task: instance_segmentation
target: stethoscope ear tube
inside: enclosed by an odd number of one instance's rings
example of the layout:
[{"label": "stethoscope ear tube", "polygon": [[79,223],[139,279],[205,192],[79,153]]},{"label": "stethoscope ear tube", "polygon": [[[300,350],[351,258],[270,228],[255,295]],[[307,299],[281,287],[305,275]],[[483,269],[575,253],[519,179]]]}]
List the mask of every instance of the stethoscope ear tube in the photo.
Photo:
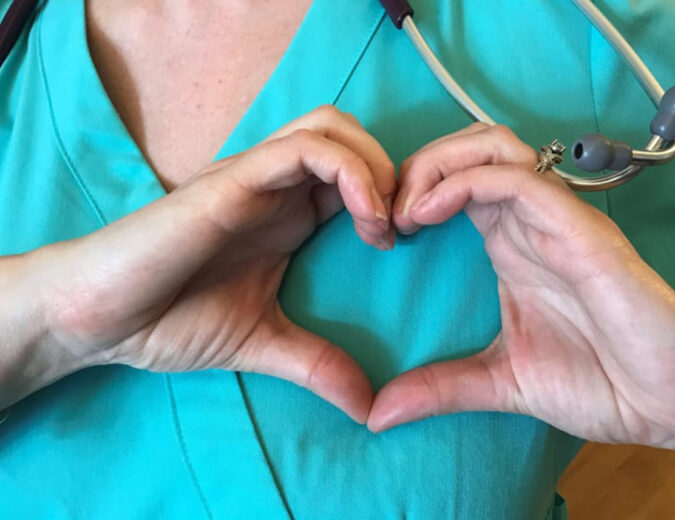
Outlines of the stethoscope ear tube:
[{"label": "stethoscope ear tube", "polygon": [[662,97],[657,114],[653,119],[650,126],[650,131],[654,137],[671,144],[657,150],[634,150],[625,142],[611,140],[601,134],[587,134],[577,141],[572,149],[573,160],[581,170],[589,172],[599,172],[607,169],[614,170],[636,166],[649,166],[663,164],[672,160],[675,156],[675,127],[675,87],[671,87]]},{"label": "stethoscope ear tube", "polygon": [[668,141],[675,141],[675,87],[672,87],[664,94],[660,102],[658,111],[651,123],[650,128],[651,133],[659,136]]},{"label": "stethoscope ear tube", "polygon": [[380,2],[396,27],[401,30],[404,19],[409,16],[412,17],[414,12],[407,0],[380,0]]},{"label": "stethoscope ear tube", "polygon": [[38,0],[14,0],[0,23],[0,67],[1,67],[17,41],[25,25],[37,4]]},{"label": "stethoscope ear tube", "polygon": [[[675,131],[675,89],[664,96],[664,90],[622,35],[590,0],[571,0],[606,38],[631,69],[655,105],[661,105],[652,127],[652,135],[643,150],[633,150],[625,143],[610,140],[598,135],[584,136],[573,148],[574,158],[580,167],[595,171],[607,168],[624,168],[619,171],[614,171],[594,177],[582,177],[570,174],[558,168],[551,168],[573,189],[579,191],[602,191],[621,185],[638,175],[644,166],[662,164],[675,158],[675,145],[670,133]],[[423,60],[447,92],[472,119],[494,125],[494,120],[466,93],[443,65],[423,37],[412,18],[410,5],[405,0],[379,0],[396,26],[404,30]]]}]

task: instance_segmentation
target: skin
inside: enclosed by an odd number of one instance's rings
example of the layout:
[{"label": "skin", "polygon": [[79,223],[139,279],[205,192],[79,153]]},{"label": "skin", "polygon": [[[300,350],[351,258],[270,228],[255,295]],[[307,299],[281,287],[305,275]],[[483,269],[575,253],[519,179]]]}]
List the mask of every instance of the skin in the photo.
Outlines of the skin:
[{"label": "skin", "polygon": [[485,248],[497,273],[503,330],[486,350],[473,357],[424,366],[400,375],[385,386],[376,397],[367,423],[370,430],[378,432],[399,424],[434,415],[470,410],[495,410],[535,416],[569,433],[593,440],[614,443],[638,443],[675,449],[675,293],[639,256],[611,219],[576,197],[555,174],[540,175],[533,171],[538,156],[508,129],[478,124],[429,144],[403,163],[399,191],[392,217],[400,232],[414,233],[422,226],[442,223],[464,209],[485,239]]},{"label": "skin", "polygon": [[[675,448],[675,294],[641,259],[609,218],[576,198],[555,176],[534,174],[535,153],[505,128],[476,125],[427,145],[401,166],[398,196],[390,213],[395,192],[394,169],[385,152],[352,116],[325,106],[293,122],[256,147],[212,165],[208,164],[276,65],[310,3],[285,1],[285,23],[266,26],[279,3],[263,2],[247,14],[248,0],[212,4],[206,21],[198,5],[188,1],[128,3],[91,0],[86,4],[91,52],[105,86],[125,124],[170,194],[104,229],[77,240],[51,245],[24,255],[0,258],[0,330],[4,330],[0,368],[0,409],[62,377],[87,366],[117,363],[164,372],[214,368],[258,372],[288,379],[315,392],[376,432],[434,414],[468,410],[501,410],[535,416],[575,435],[607,442],[630,442]],[[385,251],[394,246],[394,232],[413,233],[422,226],[442,223],[464,208],[482,235],[498,276],[503,330],[487,350],[471,358],[422,367],[395,378],[374,398],[366,376],[354,360],[334,345],[292,324],[278,307],[277,291],[290,256],[316,227],[344,207],[353,215],[356,233],[367,243]],[[200,38],[189,38],[195,27],[208,28]],[[138,9],[134,16],[119,16],[126,9]],[[241,64],[253,66],[242,74]]]},{"label": "skin", "polygon": [[91,55],[107,93],[134,140],[166,189],[170,191],[196,175],[211,162],[277,66],[311,5],[312,0],[142,0],[86,0],[88,41]]},{"label": "skin", "polygon": [[0,317],[11,332],[0,365],[1,408],[72,371],[95,364],[118,363],[158,371],[184,371],[218,368],[270,374],[302,385],[345,411],[354,421],[365,422],[373,399],[370,384],[360,367],[346,353],[325,340],[292,324],[281,311],[276,295],[290,256],[318,225],[345,207],[353,216],[356,231],[365,242],[385,250],[393,247],[394,233],[388,210],[395,187],[394,167],[383,149],[352,117],[326,105],[284,127],[259,146],[209,166],[195,178],[158,201],[101,230],[77,240],[52,245],[20,257],[2,258],[0,267],[0,294],[21,294],[21,300],[4,298],[0,303]]}]

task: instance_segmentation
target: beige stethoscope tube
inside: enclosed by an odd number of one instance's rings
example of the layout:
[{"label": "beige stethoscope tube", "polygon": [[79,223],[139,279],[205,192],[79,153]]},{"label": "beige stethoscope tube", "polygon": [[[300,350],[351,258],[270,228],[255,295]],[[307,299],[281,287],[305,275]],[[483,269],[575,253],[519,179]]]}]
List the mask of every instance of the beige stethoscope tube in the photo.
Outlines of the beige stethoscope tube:
[{"label": "beige stethoscope tube", "polygon": [[[588,0],[571,0],[601,33],[628,65],[653,103],[657,107],[665,91],[628,42],[595,5]],[[411,16],[407,16],[402,23],[402,27],[418,52],[431,71],[446,90],[473,120],[495,125],[495,121],[466,93],[439,60],[420,32]],[[555,172],[572,188],[578,191],[599,191],[609,189],[629,181],[640,173],[644,166],[636,164],[622,170],[595,177],[586,178],[566,173],[560,169],[554,168]],[[636,162],[654,164],[667,161],[675,156],[675,145],[663,150],[665,140],[658,136],[652,136],[645,147],[645,151],[635,151]]]}]

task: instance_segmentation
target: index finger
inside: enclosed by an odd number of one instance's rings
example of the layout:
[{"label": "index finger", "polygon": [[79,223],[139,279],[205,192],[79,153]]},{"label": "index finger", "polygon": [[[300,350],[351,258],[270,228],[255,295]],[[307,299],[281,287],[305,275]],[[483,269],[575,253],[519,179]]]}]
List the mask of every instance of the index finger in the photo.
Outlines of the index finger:
[{"label": "index finger", "polygon": [[271,140],[290,135],[299,129],[307,129],[320,134],[329,139],[346,147],[362,158],[372,172],[373,177],[377,191],[389,211],[396,186],[395,169],[393,163],[384,149],[374,137],[363,127],[355,116],[341,111],[333,105],[324,105],[289,123],[272,134],[267,140]]},{"label": "index finger", "polygon": [[523,165],[533,168],[537,161],[537,155],[533,149],[518,139],[512,131],[503,126],[482,127],[478,125],[473,125],[464,132],[455,134],[437,140],[411,156],[401,165],[401,190],[394,209],[393,218],[396,225],[402,232],[410,232],[417,229],[410,217],[410,210],[417,200],[449,176],[457,172],[484,165],[509,164]]}]

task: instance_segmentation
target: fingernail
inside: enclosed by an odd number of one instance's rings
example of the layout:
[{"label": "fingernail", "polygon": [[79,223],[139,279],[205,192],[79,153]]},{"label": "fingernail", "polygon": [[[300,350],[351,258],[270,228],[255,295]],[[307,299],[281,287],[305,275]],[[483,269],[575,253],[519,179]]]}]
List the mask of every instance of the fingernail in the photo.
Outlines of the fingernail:
[{"label": "fingernail", "polygon": [[370,431],[374,433],[380,433],[389,429],[397,425],[395,423],[395,418],[391,418],[386,415],[381,417],[377,421],[373,420],[368,420],[367,426]]},{"label": "fingernail", "polygon": [[389,251],[393,249],[394,247],[394,243],[392,239],[390,238],[386,238],[388,239],[381,240],[375,247],[380,250],[383,251]]},{"label": "fingernail", "polygon": [[374,187],[371,191],[371,196],[372,206],[380,228],[384,231],[388,230],[390,225],[389,216],[389,211],[385,201],[381,197]]},{"label": "fingernail", "polygon": [[409,211],[416,211],[420,210],[430,201],[431,197],[431,193],[427,193],[418,199],[409,209]]},{"label": "fingernail", "polygon": [[372,206],[374,210],[375,215],[378,220],[382,220],[388,222],[388,214],[387,209],[381,197],[375,188],[371,188],[371,194]]},{"label": "fingernail", "polygon": [[414,224],[413,224],[408,227],[399,227],[398,230],[402,235],[411,235],[417,232],[421,227],[421,226]]},{"label": "fingernail", "polygon": [[403,216],[407,216],[412,201],[408,189],[404,187],[398,193],[395,205],[395,212],[399,215]]},{"label": "fingernail", "polygon": [[403,217],[404,216],[408,216],[410,210],[413,203],[413,201],[412,197],[407,196],[405,197],[402,212]]},{"label": "fingernail", "polygon": [[401,189],[396,196],[396,201],[394,204],[394,213],[401,215],[405,215],[406,209],[408,202],[408,192],[405,188],[401,188]]}]

